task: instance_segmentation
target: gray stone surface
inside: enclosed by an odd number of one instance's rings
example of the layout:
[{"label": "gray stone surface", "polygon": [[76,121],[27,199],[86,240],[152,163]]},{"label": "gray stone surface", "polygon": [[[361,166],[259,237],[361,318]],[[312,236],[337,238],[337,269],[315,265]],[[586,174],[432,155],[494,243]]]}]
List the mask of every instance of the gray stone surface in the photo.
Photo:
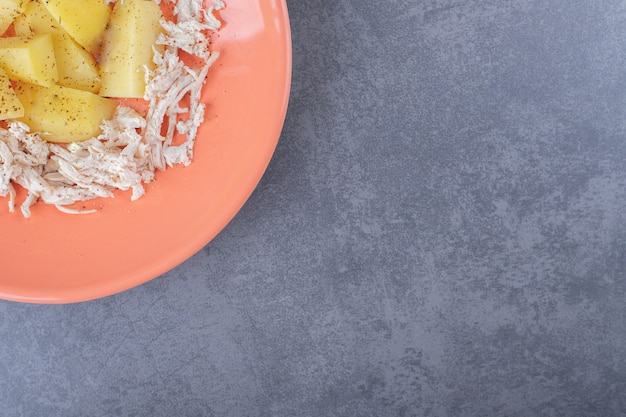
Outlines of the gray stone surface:
[{"label": "gray stone surface", "polygon": [[0,301],[0,400],[2,416],[261,416],[294,417],[351,416],[625,416],[626,410],[626,8],[622,0],[567,1],[495,0],[289,0],[294,46],[293,94],[282,138],[270,167],[255,193],[232,223],[202,251],[172,271],[140,287],[101,300],[66,306],[39,306]]}]

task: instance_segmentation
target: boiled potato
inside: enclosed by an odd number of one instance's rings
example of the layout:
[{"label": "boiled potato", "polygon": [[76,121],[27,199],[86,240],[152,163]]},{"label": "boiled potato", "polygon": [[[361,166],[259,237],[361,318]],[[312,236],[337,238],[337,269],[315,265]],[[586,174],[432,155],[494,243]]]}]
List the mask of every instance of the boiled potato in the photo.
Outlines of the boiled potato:
[{"label": "boiled potato", "polygon": [[16,34],[24,37],[33,35],[50,34],[52,38],[58,73],[58,84],[63,86],[98,93],[101,84],[97,66],[94,57],[71,38],[67,32],[58,23],[43,4],[37,1],[29,3],[22,14],[13,22]]},{"label": "boiled potato", "polygon": [[91,92],[96,93],[101,89],[101,81],[95,59],[70,37],[53,37],[53,41],[58,71],[58,84],[64,86]]},{"label": "boiled potato", "polygon": [[[20,0],[11,20],[16,36],[0,38],[0,72],[0,93],[0,119],[15,119],[26,123],[33,132],[42,132],[42,137],[51,142],[65,143],[85,140],[100,135],[102,121],[112,117],[119,102],[105,97],[126,98],[143,98],[145,91],[145,68],[154,69],[153,56],[154,48],[164,48],[154,43],[163,30],[159,22],[163,17],[159,6],[152,0],[126,0],[116,2],[112,12],[105,0],[81,0],[80,5],[74,0]],[[13,4],[13,0],[0,0],[0,11],[4,5]]]},{"label": "boiled potato", "polygon": [[0,68],[4,69],[11,79],[16,79],[37,84],[44,86],[49,86],[55,83],[58,79],[58,73],[52,40],[50,35],[45,34],[31,38],[19,37],[14,37],[0,38]]},{"label": "boiled potato", "polygon": [[25,116],[19,119],[30,127],[32,131],[43,132],[42,137],[51,142],[72,142],[85,140],[97,136],[101,133],[100,126],[103,120],[112,118],[118,103],[114,100],[104,98],[92,93],[55,85],[47,87],[21,82],[16,82],[15,91],[25,109]]},{"label": "boiled potato", "polygon": [[4,70],[0,69],[0,120],[12,119],[24,116],[25,110],[12,87],[11,82],[8,76]]},{"label": "boiled potato", "polygon": [[71,37],[92,54],[98,51],[110,14],[110,8],[104,0],[82,0],[78,3],[77,0],[40,0],[54,18],[65,30]]},{"label": "boiled potato", "polygon": [[142,98],[146,87],[144,66],[154,70],[153,55],[153,48],[156,40],[162,29],[159,22],[162,17],[160,7],[150,0],[126,0],[122,2],[117,2],[112,13],[109,25],[104,38],[100,68],[100,73],[102,80],[100,95],[107,97],[130,98]]},{"label": "boiled potato", "polygon": [[3,34],[11,24],[17,16],[19,16],[24,10],[28,1],[26,0],[0,0],[0,34]]}]

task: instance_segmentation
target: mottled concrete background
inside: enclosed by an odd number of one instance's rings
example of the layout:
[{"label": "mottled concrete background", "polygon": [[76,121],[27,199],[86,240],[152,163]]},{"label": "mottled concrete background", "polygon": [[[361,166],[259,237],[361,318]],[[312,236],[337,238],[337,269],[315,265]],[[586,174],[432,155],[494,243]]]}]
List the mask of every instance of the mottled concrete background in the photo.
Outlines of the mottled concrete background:
[{"label": "mottled concrete background", "polygon": [[626,3],[622,0],[390,0],[290,0],[294,46],[293,93],[282,139],[267,174],[245,208],[217,239],[180,267],[141,287],[97,301],[67,306],[37,306],[0,302],[0,400],[2,416],[275,416],[279,417],[378,416],[625,416],[626,404]]}]

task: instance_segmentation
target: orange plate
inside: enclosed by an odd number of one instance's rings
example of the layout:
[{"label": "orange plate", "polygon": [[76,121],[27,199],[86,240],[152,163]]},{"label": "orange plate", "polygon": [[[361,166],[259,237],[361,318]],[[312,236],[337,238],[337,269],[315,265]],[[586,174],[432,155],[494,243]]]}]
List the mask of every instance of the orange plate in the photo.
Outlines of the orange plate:
[{"label": "orange plate", "polygon": [[24,219],[18,209],[12,214],[8,212],[6,199],[0,197],[0,298],[31,303],[65,303],[89,300],[113,294],[141,284],[168,271],[192,256],[218,234],[238,212],[261,178],[275,149],[286,114],[291,78],[291,42],[286,0],[227,0],[225,9],[219,12],[223,25],[212,46],[222,54],[209,74],[202,101],[207,103],[206,120],[198,133],[193,163],[187,167],[177,167],[158,174],[156,181],[146,186],[146,195],[132,203],[129,192],[117,192],[114,199],[100,199],[85,203],[85,207],[98,209],[98,213],[86,215],[67,215],[43,204],[33,206],[31,219]]}]

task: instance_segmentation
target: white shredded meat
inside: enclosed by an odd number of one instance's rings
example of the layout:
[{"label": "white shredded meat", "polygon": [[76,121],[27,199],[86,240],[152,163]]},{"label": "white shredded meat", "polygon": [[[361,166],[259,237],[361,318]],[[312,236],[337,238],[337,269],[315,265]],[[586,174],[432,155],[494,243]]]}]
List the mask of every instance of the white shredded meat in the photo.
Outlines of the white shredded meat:
[{"label": "white shredded meat", "polygon": [[[155,171],[178,164],[188,165],[192,160],[195,139],[198,129],[204,118],[204,104],[200,102],[201,92],[209,69],[219,55],[211,51],[206,33],[219,30],[220,23],[213,13],[225,6],[222,0],[213,0],[212,5],[204,8],[204,0],[177,0],[174,9],[175,21],[160,21],[165,31],[156,42],[165,46],[162,53],[154,49],[155,71],[146,71],[147,86],[144,98],[150,103],[145,117],[127,106],[119,105],[112,119],[103,121],[102,134],[95,138],[65,145],[44,141],[40,132],[30,132],[28,126],[20,122],[10,122],[7,129],[0,128],[0,196],[8,198],[9,210],[13,212],[16,205],[15,183],[29,192],[19,208],[25,217],[30,217],[30,207],[38,201],[54,205],[63,212],[75,214],[91,213],[96,210],[78,210],[68,207],[78,202],[103,197],[112,197],[115,190],[132,190],[131,201],[139,198],[145,194],[143,184],[151,182],[155,176]],[[179,50],[198,57],[202,64],[197,68],[188,66],[179,57]],[[173,144],[174,137],[181,137],[177,144]],[[112,4],[117,0],[105,0]],[[181,106],[184,98],[186,106]]]}]

